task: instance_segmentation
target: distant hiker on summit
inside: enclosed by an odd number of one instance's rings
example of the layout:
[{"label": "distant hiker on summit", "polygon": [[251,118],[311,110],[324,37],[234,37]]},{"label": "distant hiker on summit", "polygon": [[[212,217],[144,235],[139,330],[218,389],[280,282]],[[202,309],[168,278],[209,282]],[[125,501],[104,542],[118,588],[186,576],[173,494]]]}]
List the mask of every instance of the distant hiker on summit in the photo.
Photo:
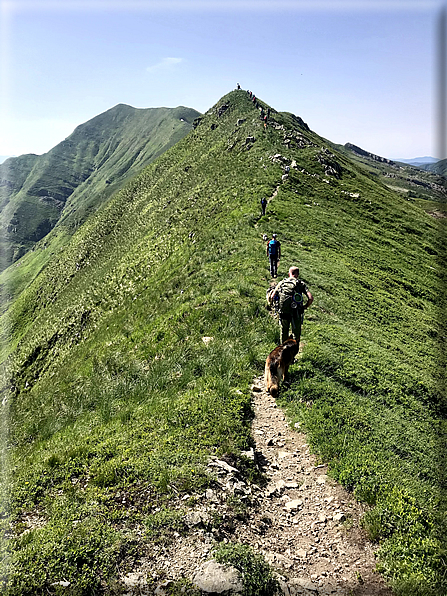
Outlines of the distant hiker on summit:
[{"label": "distant hiker on summit", "polygon": [[272,277],[277,277],[277,264],[281,257],[281,245],[277,238],[277,233],[273,233],[271,241],[267,244],[267,255],[269,259],[270,271]]},{"label": "distant hiker on summit", "polygon": [[[290,324],[295,341],[299,343],[304,315],[304,311],[311,306],[314,299],[311,293],[303,281],[299,279],[299,268],[293,265],[289,270],[289,277],[281,281],[276,287],[274,294],[272,298],[279,300],[279,319],[281,327],[281,336],[280,343],[282,344],[289,339],[289,330]],[[308,297],[306,303],[304,303],[304,296]]]},{"label": "distant hiker on summit", "polygon": [[262,215],[264,216],[266,213],[267,200],[264,196],[261,200]]}]

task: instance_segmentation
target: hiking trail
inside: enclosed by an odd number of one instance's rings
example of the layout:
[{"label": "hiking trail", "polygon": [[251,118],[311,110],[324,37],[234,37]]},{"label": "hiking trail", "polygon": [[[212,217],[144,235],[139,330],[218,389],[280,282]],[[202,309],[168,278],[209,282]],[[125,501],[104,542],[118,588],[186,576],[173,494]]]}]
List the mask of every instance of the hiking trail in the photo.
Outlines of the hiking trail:
[{"label": "hiking trail", "polygon": [[267,200],[267,204],[268,204],[277,196],[280,186],[280,184],[278,184],[272,194]]},{"label": "hiking trail", "polygon": [[[213,487],[198,495],[186,495],[179,499],[175,508],[186,513],[183,518],[190,531],[185,535],[174,532],[171,542],[147,545],[145,554],[140,561],[139,567],[121,578],[128,590],[128,596],[136,594],[164,594],[173,581],[185,577],[199,583],[208,572],[207,563],[213,556],[213,547],[220,541],[248,544],[268,562],[278,575],[282,591],[285,596],[324,596],[330,594],[344,596],[391,596],[392,592],[375,569],[374,549],[359,527],[359,521],[365,509],[345,490],[326,475],[327,465],[316,465],[314,456],[310,454],[305,435],[290,427],[283,412],[265,389],[263,376],[254,379],[252,390],[254,417],[252,428],[255,448],[244,454],[256,461],[269,481],[264,488],[245,484],[236,468],[223,459],[209,458],[208,469],[218,477]],[[230,503],[232,499],[248,505],[242,516],[236,515]],[[217,529],[211,521],[219,515],[223,523]],[[216,581],[214,570],[211,578],[205,578],[211,584]],[[187,500],[194,503],[191,509],[187,507]]]},{"label": "hiking trail", "polygon": [[[249,526],[238,529],[239,540],[252,545],[284,578],[281,582],[284,594],[322,595],[331,594],[357,596],[388,596],[392,593],[375,569],[374,550],[359,527],[359,522],[364,510],[350,494],[326,475],[327,465],[316,465],[315,458],[310,452],[304,434],[290,427],[282,410],[277,407],[275,400],[265,390],[263,376],[254,379],[253,403],[255,414],[252,430],[256,445],[257,458],[270,481],[260,498],[259,505]],[[267,519],[271,520],[265,533],[261,535],[256,531]]]}]

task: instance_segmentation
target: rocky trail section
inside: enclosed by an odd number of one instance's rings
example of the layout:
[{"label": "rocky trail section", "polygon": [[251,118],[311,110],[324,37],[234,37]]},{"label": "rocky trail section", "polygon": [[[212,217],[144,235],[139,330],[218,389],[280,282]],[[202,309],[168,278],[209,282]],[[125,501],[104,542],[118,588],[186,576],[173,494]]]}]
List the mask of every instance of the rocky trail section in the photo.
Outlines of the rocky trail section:
[{"label": "rocky trail section", "polygon": [[359,528],[359,521],[364,511],[347,491],[328,478],[325,465],[317,465],[314,456],[310,454],[305,435],[289,426],[282,410],[276,406],[276,402],[265,390],[263,378],[255,379],[253,397],[255,414],[253,432],[256,443],[256,455],[269,480],[268,486],[259,496],[259,505],[251,523],[238,529],[238,540],[249,543],[279,572],[282,589],[285,595],[305,594],[321,595],[328,594],[364,596],[387,596],[392,594],[375,570],[375,560],[373,548]]},{"label": "rocky trail section", "polygon": [[[258,553],[262,554],[276,572],[284,595],[321,596],[332,594],[343,596],[391,596],[391,592],[375,569],[374,550],[358,526],[363,510],[348,492],[327,477],[325,465],[318,465],[309,450],[304,433],[290,427],[283,412],[265,390],[263,376],[254,380],[252,393],[255,415],[252,431],[256,446],[244,455],[255,460],[268,479],[266,487],[247,485],[236,468],[225,461],[215,458],[209,461],[208,468],[216,477],[215,485],[200,495],[185,495],[175,507],[184,513],[183,521],[188,530],[186,536],[174,531],[171,542],[149,545],[137,568],[121,578],[129,596],[136,594],[167,594],[170,584],[181,578],[187,578],[202,589],[202,594],[236,594],[243,590],[236,572],[210,562],[213,558],[213,547],[220,541],[235,541],[249,545]],[[235,503],[244,510],[242,515],[235,515]],[[195,505],[188,509],[187,502],[193,497]]]}]

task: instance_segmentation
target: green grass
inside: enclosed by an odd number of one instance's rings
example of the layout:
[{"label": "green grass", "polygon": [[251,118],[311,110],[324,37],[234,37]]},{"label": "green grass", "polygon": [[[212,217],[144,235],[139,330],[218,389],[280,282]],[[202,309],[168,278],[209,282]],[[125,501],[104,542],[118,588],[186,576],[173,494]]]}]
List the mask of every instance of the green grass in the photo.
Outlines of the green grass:
[{"label": "green grass", "polygon": [[236,543],[220,544],[215,551],[215,557],[218,563],[232,566],[238,570],[242,579],[243,585],[242,596],[273,596],[280,593],[280,587],[270,568],[261,555],[257,554],[248,546]]},{"label": "green grass", "polygon": [[375,159],[371,156],[363,156],[346,146],[331,144],[336,149],[340,151],[351,159],[360,167],[382,184],[391,189],[395,190],[405,200],[416,202],[428,203],[436,200],[441,206],[445,204],[447,196],[447,182],[444,175],[441,161],[438,168],[438,164],[428,164],[422,168],[398,162],[388,161],[379,161],[384,158]]},{"label": "green grass", "polygon": [[135,175],[191,130],[193,120],[200,114],[196,111],[186,107],[137,109],[120,104],[77,127],[73,133],[47,153],[40,156],[26,155],[10,159],[0,166],[0,177],[4,182],[0,190],[0,208],[2,215],[2,228],[0,232],[0,244],[2,251],[1,271],[21,258],[39,243],[40,252],[53,243],[53,237],[47,234],[58,224],[65,234],[69,235],[103,204],[128,180]]},{"label": "green grass", "polygon": [[[56,252],[3,316],[3,420],[8,420],[8,466],[3,466],[2,506],[4,594],[43,594],[61,578],[57,568],[65,569],[66,578],[78,576],[84,593],[108,592],[132,545],[160,539],[180,522],[169,505],[181,494],[200,494],[212,481],[205,465],[210,454],[235,458],[252,445],[250,384],[279,338],[279,328],[263,307],[269,279],[262,234],[277,232],[283,245],[280,276],[296,263],[316,299],[302,327],[306,348],[300,361],[291,369],[292,385],[280,397],[291,418],[305,425],[313,450],[330,465],[331,474],[371,507],[363,522],[372,539],[380,543],[379,567],[398,593],[443,594],[444,580],[439,570],[444,546],[442,456],[445,411],[442,344],[445,307],[442,224],[365,174],[343,154],[322,152],[324,142],[290,114],[271,113],[277,126],[264,128],[245,92],[233,92],[217,103],[231,106],[221,117],[211,108],[197,128],[153,163],[80,227],[63,251]],[[282,167],[270,158],[278,153],[298,162],[261,218],[260,197],[270,197],[281,181]],[[24,514],[37,512],[45,524],[24,534]],[[341,178],[325,177],[321,158],[339,163]],[[80,560],[76,558],[83,536],[89,536]],[[148,530],[143,538],[135,532],[142,523]],[[252,147],[245,143],[248,136],[257,138]],[[132,506],[122,506],[122,494]],[[65,538],[69,524],[76,529]],[[215,338],[206,346],[203,336]],[[247,480],[255,471],[246,467]],[[103,532],[94,525],[100,518]]]}]

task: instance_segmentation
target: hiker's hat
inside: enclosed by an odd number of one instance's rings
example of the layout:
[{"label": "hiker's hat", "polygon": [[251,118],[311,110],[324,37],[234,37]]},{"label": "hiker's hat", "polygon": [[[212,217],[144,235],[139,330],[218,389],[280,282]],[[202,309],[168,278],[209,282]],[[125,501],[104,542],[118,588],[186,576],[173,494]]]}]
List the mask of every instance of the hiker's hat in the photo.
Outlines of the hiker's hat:
[{"label": "hiker's hat", "polygon": [[277,236],[276,232],[275,234],[274,232],[272,235],[273,238],[276,238]]}]

